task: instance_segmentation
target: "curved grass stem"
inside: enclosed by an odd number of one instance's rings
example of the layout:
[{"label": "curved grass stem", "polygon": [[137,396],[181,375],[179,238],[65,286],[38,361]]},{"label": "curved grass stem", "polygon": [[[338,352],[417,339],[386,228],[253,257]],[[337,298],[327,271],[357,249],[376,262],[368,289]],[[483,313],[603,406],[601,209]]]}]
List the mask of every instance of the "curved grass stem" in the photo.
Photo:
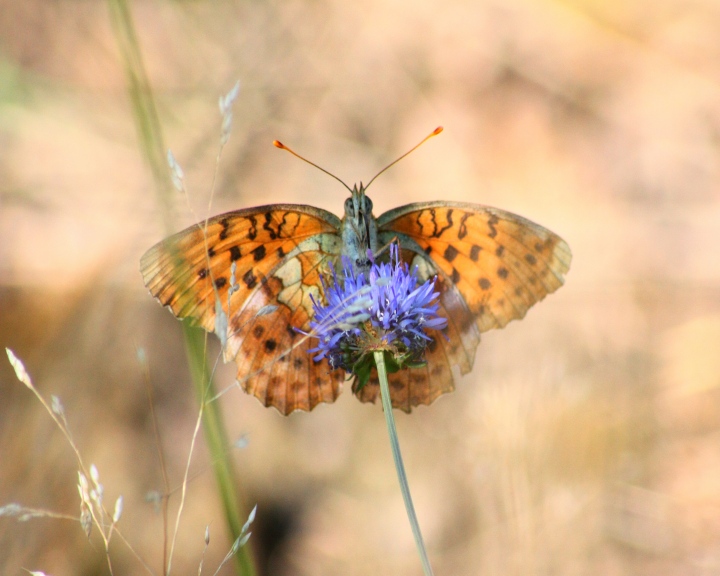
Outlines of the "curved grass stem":
[{"label": "curved grass stem", "polygon": [[384,356],[384,351],[374,351],[374,358],[380,384],[381,398],[395,466],[408,517],[421,561],[425,576],[434,576],[425,547],[412,500],[401,454],[392,408]]}]

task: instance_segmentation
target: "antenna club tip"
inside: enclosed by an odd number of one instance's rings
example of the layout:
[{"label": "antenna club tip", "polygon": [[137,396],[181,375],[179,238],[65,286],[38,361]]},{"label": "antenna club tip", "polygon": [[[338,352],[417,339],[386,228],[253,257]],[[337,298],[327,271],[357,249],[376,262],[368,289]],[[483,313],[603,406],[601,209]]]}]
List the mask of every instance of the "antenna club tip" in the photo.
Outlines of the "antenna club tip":
[{"label": "antenna club tip", "polygon": [[437,135],[441,133],[444,129],[442,126],[438,126],[433,132],[433,135]]},{"label": "antenna club tip", "polygon": [[280,149],[284,149],[286,148],[284,144],[277,140],[274,140],[273,143],[274,146]]}]

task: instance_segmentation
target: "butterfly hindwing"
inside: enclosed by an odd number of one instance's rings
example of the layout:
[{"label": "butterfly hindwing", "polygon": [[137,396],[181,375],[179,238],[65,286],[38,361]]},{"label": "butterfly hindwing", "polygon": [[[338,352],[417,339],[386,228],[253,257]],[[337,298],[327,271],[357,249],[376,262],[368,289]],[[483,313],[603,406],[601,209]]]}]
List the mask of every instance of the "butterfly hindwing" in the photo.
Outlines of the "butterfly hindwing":
[{"label": "butterfly hindwing", "polygon": [[[307,332],[313,312],[311,295],[317,302],[321,300],[321,270],[329,259],[333,259],[340,248],[340,240],[334,235],[319,235],[300,244],[296,252],[288,254],[281,264],[264,279],[261,288],[257,290],[235,310],[231,302],[226,358],[234,358],[238,368],[237,379],[245,391],[254,395],[266,406],[273,406],[285,415],[295,410],[309,411],[321,402],[333,402],[339,394],[344,375],[341,370],[331,370],[326,359],[316,363],[309,352],[318,342],[298,332],[296,327]],[[312,250],[305,244],[312,244]]]},{"label": "butterfly hindwing", "polygon": [[[433,331],[424,357],[427,363],[424,367],[402,370],[389,376],[392,406],[409,413],[413,407],[420,405],[429,405],[441,395],[454,390],[453,366],[458,366],[461,374],[466,374],[471,370],[474,360],[475,352],[480,341],[480,333],[471,314],[459,293],[440,275],[435,282],[435,289],[439,294],[439,316],[446,318],[448,323],[446,328],[440,332]],[[401,258],[416,269],[420,284],[437,275],[436,266],[423,254],[413,254],[412,250],[402,249]],[[355,393],[362,402],[376,402],[379,397],[379,384],[375,374],[362,390]],[[381,238],[389,243],[394,237],[389,235]]]}]

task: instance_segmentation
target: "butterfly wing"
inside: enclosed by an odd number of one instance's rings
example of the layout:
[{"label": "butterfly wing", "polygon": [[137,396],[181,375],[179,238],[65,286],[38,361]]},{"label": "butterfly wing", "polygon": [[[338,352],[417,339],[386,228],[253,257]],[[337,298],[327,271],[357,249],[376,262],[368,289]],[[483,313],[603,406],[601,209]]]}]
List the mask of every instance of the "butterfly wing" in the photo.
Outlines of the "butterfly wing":
[{"label": "butterfly wing", "polygon": [[[402,371],[390,376],[391,392],[394,406],[409,411],[412,406],[431,403],[437,396],[454,388],[451,367],[457,365],[463,375],[471,369],[481,332],[503,327],[511,320],[523,318],[529,308],[562,285],[571,263],[571,253],[567,244],[556,234],[524,218],[502,210],[475,204],[439,201],[406,205],[387,212],[378,218],[381,245],[397,238],[401,245],[403,259],[412,266],[418,266],[419,277],[424,280],[437,274],[441,314],[448,319],[447,339],[436,337],[427,354],[428,366],[421,370]],[[378,388],[370,381],[358,395],[362,401],[376,401]]]},{"label": "butterfly wing", "polygon": [[241,210],[219,215],[167,238],[147,251],[141,259],[141,270],[145,284],[153,295],[179,318],[191,318],[206,330],[217,333],[223,343],[225,361],[236,361],[238,381],[246,391],[254,395],[265,405],[274,407],[284,415],[296,410],[310,410],[320,402],[331,402],[337,399],[344,376],[341,370],[332,371],[326,361],[315,363],[307,352],[314,344],[294,329],[308,330],[313,310],[311,296],[319,299],[322,289],[321,279],[328,261],[336,260],[341,250],[341,240],[337,233],[341,221],[334,215],[314,207],[298,205],[272,205]]}]

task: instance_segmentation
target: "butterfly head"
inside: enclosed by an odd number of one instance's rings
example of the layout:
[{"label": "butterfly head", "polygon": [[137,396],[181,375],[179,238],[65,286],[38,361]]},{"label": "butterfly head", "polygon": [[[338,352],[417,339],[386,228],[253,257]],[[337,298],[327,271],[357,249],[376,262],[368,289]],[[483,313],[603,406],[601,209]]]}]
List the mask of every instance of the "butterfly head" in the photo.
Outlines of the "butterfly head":
[{"label": "butterfly head", "polygon": [[365,193],[365,187],[361,183],[355,185],[351,191],[351,196],[346,199],[344,207],[345,214],[342,223],[341,234],[343,243],[342,256],[347,257],[353,265],[356,273],[367,272],[371,268],[372,263],[368,256],[368,249],[374,254],[378,251],[378,234],[376,220],[372,214],[373,204],[371,200]]}]

